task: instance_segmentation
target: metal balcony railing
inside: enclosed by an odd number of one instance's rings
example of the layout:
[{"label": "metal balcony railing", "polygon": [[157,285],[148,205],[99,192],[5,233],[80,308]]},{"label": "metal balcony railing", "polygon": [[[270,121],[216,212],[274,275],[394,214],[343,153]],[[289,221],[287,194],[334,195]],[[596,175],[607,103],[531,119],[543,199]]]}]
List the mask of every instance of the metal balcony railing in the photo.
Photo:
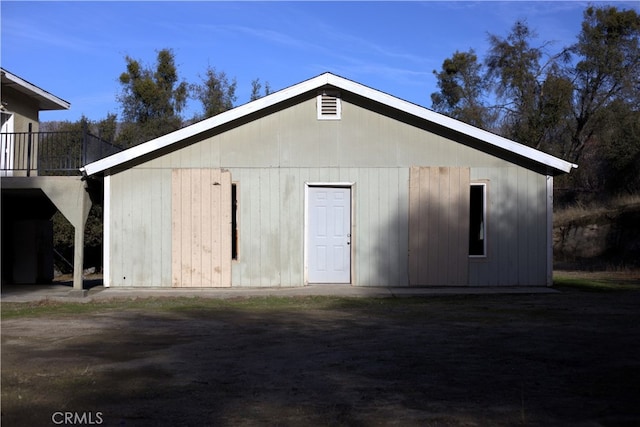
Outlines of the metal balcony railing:
[{"label": "metal balcony railing", "polygon": [[80,175],[80,168],[87,164],[123,150],[119,146],[103,140],[85,130],[77,132],[24,132],[0,133],[0,176],[41,176],[64,175]]}]

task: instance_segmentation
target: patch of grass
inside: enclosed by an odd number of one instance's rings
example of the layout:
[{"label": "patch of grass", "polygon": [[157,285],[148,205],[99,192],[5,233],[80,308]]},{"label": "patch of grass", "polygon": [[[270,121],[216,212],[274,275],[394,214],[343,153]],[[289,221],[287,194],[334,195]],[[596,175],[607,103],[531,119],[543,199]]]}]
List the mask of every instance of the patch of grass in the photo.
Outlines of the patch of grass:
[{"label": "patch of grass", "polygon": [[[96,311],[98,303],[70,303],[47,300],[42,300],[28,303],[4,302],[0,303],[1,311],[1,319],[7,319],[21,317],[31,317],[49,315],[69,315],[90,313]],[[107,304],[99,304],[107,308]]]},{"label": "patch of grass", "polygon": [[112,311],[135,310],[149,310],[157,312],[174,312],[181,313],[213,310],[236,309],[260,312],[285,309],[290,310],[299,310],[314,309],[318,310],[349,307],[354,308],[372,308],[395,303],[393,299],[368,298],[348,298],[325,296],[281,297],[268,296],[266,297],[235,298],[227,299],[187,297],[164,297],[121,299],[115,299],[104,301],[70,302],[46,300],[25,303],[5,302],[0,303],[2,319],[25,317],[50,316],[69,316]]},{"label": "patch of grass", "polygon": [[640,205],[640,195],[629,195],[615,198],[606,202],[602,201],[598,201],[588,204],[582,204],[580,203],[554,211],[554,222],[557,224],[563,224],[568,222],[575,221],[588,217],[595,217],[601,215],[615,213],[627,208]]},{"label": "patch of grass", "polygon": [[469,296],[441,296],[426,298],[419,297],[407,298],[385,298],[313,296],[282,297],[278,296],[267,296],[263,297],[242,297],[223,299],[216,298],[174,297],[124,298],[83,302],[72,302],[48,300],[33,302],[0,302],[1,311],[0,316],[3,320],[14,318],[48,316],[70,316],[101,313],[113,311],[150,311],[158,313],[175,313],[179,314],[229,310],[260,313],[285,310],[293,311],[322,310],[341,310],[377,313],[385,313],[389,315],[416,315],[425,313],[425,305],[442,304],[451,304],[455,305],[467,300]]},{"label": "patch of grass", "polygon": [[559,276],[554,278],[554,287],[561,288],[569,288],[586,291],[599,292],[623,291],[634,290],[640,290],[640,283],[634,283],[634,281],[627,281],[621,280],[581,277],[575,277]]}]

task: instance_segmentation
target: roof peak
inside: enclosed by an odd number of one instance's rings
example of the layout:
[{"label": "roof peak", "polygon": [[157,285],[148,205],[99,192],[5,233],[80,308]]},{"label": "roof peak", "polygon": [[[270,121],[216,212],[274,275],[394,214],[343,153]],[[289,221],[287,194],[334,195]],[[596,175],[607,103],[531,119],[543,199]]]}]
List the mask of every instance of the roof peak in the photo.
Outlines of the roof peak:
[{"label": "roof peak", "polygon": [[261,110],[268,108],[303,94],[330,85],[344,91],[350,92],[418,118],[444,127],[532,161],[558,173],[569,173],[576,165],[540,151],[433,111],[418,105],[329,72],[325,72],[316,76],[225,112],[131,148],[98,161],[89,164],[81,169],[85,175],[94,175],[171,145],[177,142],[197,135]]}]

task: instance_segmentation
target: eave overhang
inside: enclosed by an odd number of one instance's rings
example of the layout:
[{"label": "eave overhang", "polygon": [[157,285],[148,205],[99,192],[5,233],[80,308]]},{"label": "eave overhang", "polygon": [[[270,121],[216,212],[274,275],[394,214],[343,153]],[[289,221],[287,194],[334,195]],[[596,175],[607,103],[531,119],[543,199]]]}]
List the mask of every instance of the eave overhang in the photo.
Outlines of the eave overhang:
[{"label": "eave overhang", "polygon": [[25,80],[10,72],[2,68],[0,72],[1,78],[1,84],[3,88],[8,87],[13,89],[36,101],[40,111],[53,110],[65,110],[70,108],[70,103]]},{"label": "eave overhang", "polygon": [[266,109],[273,107],[309,92],[328,87],[349,92],[412,116],[443,127],[497,149],[519,157],[526,161],[538,165],[537,169],[544,170],[547,175],[557,175],[571,172],[577,165],[516,142],[470,125],[385,93],[330,73],[325,73],[318,76],[199,122],[84,166],[81,170],[83,174],[89,176],[98,174],[151,154],[156,151],[165,149],[171,145],[199,135]]}]

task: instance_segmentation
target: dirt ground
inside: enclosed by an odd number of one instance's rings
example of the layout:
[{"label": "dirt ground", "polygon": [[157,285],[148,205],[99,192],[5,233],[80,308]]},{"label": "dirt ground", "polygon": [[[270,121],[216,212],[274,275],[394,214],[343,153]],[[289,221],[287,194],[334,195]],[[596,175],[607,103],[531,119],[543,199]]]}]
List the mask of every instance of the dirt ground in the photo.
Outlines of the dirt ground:
[{"label": "dirt ground", "polygon": [[10,318],[2,321],[2,426],[37,426],[59,424],[66,412],[88,425],[151,426],[317,426],[332,425],[365,426],[387,425],[412,426],[640,426],[640,291],[590,292],[567,289],[555,294],[438,296],[401,299],[301,298],[290,304],[281,301],[271,306],[236,304],[194,306],[188,309],[154,309],[154,304],[122,308],[97,305],[89,312]]}]

